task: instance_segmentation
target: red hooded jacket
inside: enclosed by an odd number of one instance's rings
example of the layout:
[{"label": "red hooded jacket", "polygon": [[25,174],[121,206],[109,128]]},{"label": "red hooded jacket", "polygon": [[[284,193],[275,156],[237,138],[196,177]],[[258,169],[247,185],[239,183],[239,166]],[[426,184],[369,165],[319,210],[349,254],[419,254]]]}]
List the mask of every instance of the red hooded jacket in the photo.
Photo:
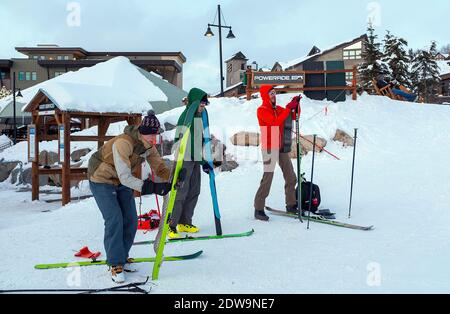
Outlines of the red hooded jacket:
[{"label": "red hooded jacket", "polygon": [[263,101],[262,105],[257,109],[257,115],[261,131],[261,141],[262,149],[264,150],[281,149],[282,143],[282,138],[285,120],[289,117],[291,113],[289,109],[286,109],[279,106],[273,107],[270,100],[269,91],[273,89],[273,86],[269,85],[262,85],[260,88],[260,94]]}]

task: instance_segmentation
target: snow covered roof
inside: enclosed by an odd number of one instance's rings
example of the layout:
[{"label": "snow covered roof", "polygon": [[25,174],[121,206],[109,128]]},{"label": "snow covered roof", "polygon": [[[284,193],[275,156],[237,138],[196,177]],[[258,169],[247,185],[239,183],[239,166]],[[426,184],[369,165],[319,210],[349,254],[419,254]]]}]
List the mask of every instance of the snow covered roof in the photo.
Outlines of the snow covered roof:
[{"label": "snow covered roof", "polygon": [[22,110],[29,111],[31,103],[38,94],[44,93],[61,111],[107,112],[128,113],[140,113],[148,111],[151,107],[150,102],[155,101],[167,101],[167,96],[140,72],[138,67],[134,65],[125,57],[117,57],[91,67],[83,68],[75,72],[69,72],[44,82],[22,91],[24,97],[21,101],[27,103]]},{"label": "snow covered roof", "polygon": [[446,60],[444,61],[437,61],[437,63],[440,69],[440,73],[441,77],[443,75],[450,74],[450,61]]},{"label": "snow covered roof", "polygon": [[[243,83],[242,81],[238,83],[230,86],[225,89],[224,88],[224,92],[226,92],[236,88],[244,84]],[[221,92],[215,92],[217,93],[213,93],[213,97],[219,97],[221,94]]]},{"label": "snow covered roof", "polygon": [[[286,62],[278,62],[278,63],[282,68],[284,70],[288,70],[293,67],[312,59],[314,59],[319,56],[323,55],[333,50],[350,45],[359,41],[365,40],[367,37],[366,33],[357,38],[349,40],[339,44],[320,51],[320,49],[315,46],[312,48],[308,55],[299,58]],[[319,51],[319,52],[314,54],[315,51]]]},{"label": "snow covered roof", "polygon": [[322,53],[318,53],[318,54],[304,56],[287,62],[278,62],[278,64],[283,68],[281,69],[286,70],[290,68],[300,64],[321,54]]}]

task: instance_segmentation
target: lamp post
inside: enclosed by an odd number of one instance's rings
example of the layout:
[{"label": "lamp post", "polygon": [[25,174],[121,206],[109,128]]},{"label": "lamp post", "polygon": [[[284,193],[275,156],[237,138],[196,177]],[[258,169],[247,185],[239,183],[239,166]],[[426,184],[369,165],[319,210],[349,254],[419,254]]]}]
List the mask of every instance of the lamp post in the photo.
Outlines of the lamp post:
[{"label": "lamp post", "polygon": [[[17,130],[16,103],[16,72],[13,72],[13,140],[14,146],[17,142]],[[18,94],[17,92],[17,97],[22,97],[22,95],[20,89],[19,90]]]},{"label": "lamp post", "polygon": [[224,79],[223,72],[223,66],[222,45],[222,28],[229,29],[229,32],[226,38],[229,39],[234,39],[235,35],[233,34],[231,26],[222,25],[222,13],[220,5],[218,5],[218,25],[214,24],[208,24],[208,26],[207,30],[205,34],[206,37],[213,37],[214,33],[212,32],[211,27],[217,27],[219,30],[219,42],[220,64],[220,73],[221,93],[221,97],[225,96],[224,95],[224,88],[223,83]]}]

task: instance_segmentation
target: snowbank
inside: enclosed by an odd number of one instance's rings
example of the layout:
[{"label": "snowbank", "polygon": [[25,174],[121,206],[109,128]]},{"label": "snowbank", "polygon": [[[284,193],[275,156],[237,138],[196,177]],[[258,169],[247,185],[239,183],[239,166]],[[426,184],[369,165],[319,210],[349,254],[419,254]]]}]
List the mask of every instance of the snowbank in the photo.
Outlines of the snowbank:
[{"label": "snowbank", "polygon": [[[40,91],[47,95],[60,109],[70,111],[107,112],[140,113],[145,112],[151,107],[149,103],[153,101],[167,101],[167,96],[147,78],[142,75],[137,67],[132,64],[126,57],[116,57],[104,62],[100,63],[91,67],[82,68],[75,72],[69,72],[29,88],[22,91],[23,97],[19,101],[26,104],[22,109],[23,111],[36,95]],[[7,97],[0,102],[0,108],[7,106],[13,97]]]},{"label": "snowbank", "polygon": [[[158,285],[153,288],[152,293],[310,293],[318,292],[339,293],[379,293],[450,292],[448,260],[450,260],[450,180],[449,158],[450,154],[450,107],[393,101],[385,97],[363,95],[356,102],[332,103],[303,99],[301,126],[302,134],[317,134],[327,139],[332,138],[337,127],[353,135],[353,128],[359,128],[357,149],[352,220],[347,219],[349,189],[351,172],[352,149],[331,141],[326,148],[340,157],[339,161],[326,154],[316,155],[315,181],[321,188],[323,208],[331,208],[342,222],[375,226],[375,231],[363,232],[313,224],[309,230],[297,221],[272,215],[269,224],[253,220],[253,199],[261,178],[263,169],[258,148],[234,147],[227,139],[236,131],[258,131],[255,113],[261,100],[243,101],[234,98],[212,99],[208,109],[213,134],[223,137],[241,166],[231,173],[219,173],[216,180],[224,233],[232,233],[255,229],[255,234],[248,238],[173,244],[167,245],[165,255],[180,255],[203,249],[205,255],[195,260],[163,264]],[[70,271],[62,269],[37,271],[32,266],[38,263],[74,260],[73,251],[86,245],[103,253],[103,221],[93,198],[61,208],[58,204],[30,201],[30,194],[10,191],[0,191],[0,234],[2,250],[10,255],[0,263],[0,289],[29,288],[68,288],[73,286],[91,288],[112,286],[105,267],[96,267]],[[214,234],[215,230],[207,176],[203,175],[203,184],[193,223],[201,227],[201,235]],[[279,208],[284,207],[284,184],[282,175],[277,168],[267,205]],[[139,264],[139,273],[130,275],[128,280],[138,280],[151,273],[152,264]],[[132,248],[132,256],[154,256],[151,247],[141,246]],[[161,121],[176,122],[182,107],[158,116]],[[143,197],[143,212],[156,208],[155,196]],[[302,159],[302,171],[310,176],[311,154]],[[138,233],[137,240],[153,239],[155,233]],[[277,98],[280,105],[285,105],[293,95],[282,95]],[[12,148],[0,154],[12,154]]]}]

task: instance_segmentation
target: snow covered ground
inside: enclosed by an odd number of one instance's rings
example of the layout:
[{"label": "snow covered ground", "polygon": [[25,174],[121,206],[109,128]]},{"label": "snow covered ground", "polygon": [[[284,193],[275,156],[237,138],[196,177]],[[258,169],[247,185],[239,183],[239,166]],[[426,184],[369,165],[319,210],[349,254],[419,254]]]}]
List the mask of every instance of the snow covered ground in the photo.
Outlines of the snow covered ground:
[{"label": "snow covered ground", "polygon": [[[204,250],[204,254],[196,260],[164,263],[158,281],[151,291],[159,293],[379,293],[450,292],[450,166],[450,107],[399,102],[381,97],[364,95],[357,102],[333,103],[303,100],[302,134],[316,134],[330,141],[326,148],[341,158],[340,162],[323,152],[316,157],[315,182],[321,187],[322,207],[336,210],[338,220],[355,224],[375,225],[375,231],[365,232],[312,223],[309,231],[305,225],[289,218],[273,216],[268,224],[253,220],[253,198],[262,175],[259,148],[234,147],[227,139],[235,133],[243,130],[258,131],[255,111],[261,100],[246,102],[235,99],[213,99],[209,109],[212,134],[226,141],[228,152],[237,157],[240,167],[231,173],[218,173],[217,184],[224,233],[234,233],[255,229],[255,234],[248,238],[193,242],[167,245],[165,255],[179,255]],[[33,266],[37,263],[74,261],[73,252],[86,245],[103,253],[103,220],[92,198],[73,203],[63,208],[57,203],[31,202],[30,193],[19,193],[6,183],[0,189],[0,250],[0,289],[81,287],[86,288],[109,287],[112,283],[104,266],[79,269],[34,270]],[[353,128],[359,128],[352,220],[347,218],[352,156],[352,150],[331,141],[337,127],[353,135]],[[194,221],[201,229],[201,235],[215,234],[213,215],[207,177],[203,175],[203,185]],[[280,208],[284,207],[283,178],[278,168],[267,205]],[[139,280],[151,273],[153,264],[139,264],[139,273],[130,275],[128,280]],[[154,256],[151,246],[140,246],[132,248],[132,254],[137,257]],[[162,121],[176,122],[181,108],[160,115]],[[155,196],[144,197],[143,211],[155,208]],[[302,171],[310,174],[311,154],[303,158]],[[1,157],[26,152],[15,147],[0,153]],[[138,233],[137,240],[153,239],[155,233]],[[292,95],[278,96],[279,103],[285,105]],[[328,105],[328,115],[323,110]]]}]

